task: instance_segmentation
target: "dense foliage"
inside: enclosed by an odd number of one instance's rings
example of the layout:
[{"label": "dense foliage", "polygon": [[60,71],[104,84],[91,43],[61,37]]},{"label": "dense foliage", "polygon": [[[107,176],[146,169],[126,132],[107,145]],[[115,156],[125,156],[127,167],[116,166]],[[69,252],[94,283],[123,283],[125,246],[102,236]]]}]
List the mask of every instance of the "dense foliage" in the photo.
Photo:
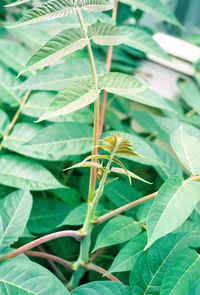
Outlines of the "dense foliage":
[{"label": "dense foliage", "polygon": [[[86,295],[140,295],[144,294],[159,295],[194,295],[200,293],[200,154],[200,82],[199,61],[195,62],[193,80],[181,77],[177,82],[180,93],[176,102],[160,96],[138,78],[141,74],[137,68],[141,60],[145,59],[147,53],[168,61],[172,60],[153,39],[151,29],[140,26],[140,18],[143,13],[149,13],[165,22],[181,26],[176,18],[160,0],[119,0],[112,5],[108,0],[57,0],[41,1],[19,0],[3,2],[7,7],[1,6],[0,13],[2,26],[0,33],[0,226],[0,295],[28,294],[47,295],[63,294]],[[200,44],[200,37],[195,34],[195,43]]]}]

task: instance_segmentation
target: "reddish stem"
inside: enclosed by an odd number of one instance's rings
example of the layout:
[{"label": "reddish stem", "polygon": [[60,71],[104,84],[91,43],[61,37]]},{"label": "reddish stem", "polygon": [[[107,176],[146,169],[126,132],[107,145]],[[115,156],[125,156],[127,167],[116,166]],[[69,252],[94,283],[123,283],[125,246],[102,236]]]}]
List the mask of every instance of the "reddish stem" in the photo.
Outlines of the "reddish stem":
[{"label": "reddish stem", "polygon": [[0,261],[4,261],[2,260],[13,258],[20,254],[25,252],[32,248],[33,248],[46,242],[49,241],[62,237],[73,237],[77,240],[79,241],[83,239],[84,237],[79,231],[67,230],[63,231],[57,232],[56,233],[52,233],[37,239],[15,250],[9,253],[1,258]]},{"label": "reddish stem", "polygon": [[28,256],[31,256],[43,258],[51,261],[54,261],[62,265],[68,269],[68,270],[72,271],[72,263],[69,262],[61,258],[54,255],[49,254],[44,252],[30,251],[25,251],[24,254]]},{"label": "reddish stem", "polygon": [[92,262],[99,256],[101,255],[101,254],[105,249],[105,247],[98,249],[91,257],[89,261]]},{"label": "reddish stem", "polygon": [[106,276],[106,277],[112,281],[113,281],[117,282],[122,283],[120,280],[113,275],[111,274],[106,274],[107,272],[106,270],[94,264],[90,263],[85,265],[84,264],[84,268],[88,270],[92,270],[97,272],[101,274]]},{"label": "reddish stem", "polygon": [[[107,101],[107,92],[105,91],[104,90],[103,97],[101,112],[100,118],[99,133],[99,137],[101,136],[103,129],[105,114],[106,105]],[[108,50],[106,63],[107,65],[108,72],[110,72],[112,60],[113,48],[113,46],[109,46]],[[112,20],[115,21],[116,21],[117,13],[118,4],[118,0],[115,0],[114,6],[112,14]]]},{"label": "reddish stem", "polygon": [[[48,258],[47,259],[49,263],[53,269],[58,278],[61,278],[59,279],[63,282],[67,281],[66,280],[63,274],[54,262],[54,261]],[[39,244],[38,248],[42,253],[46,253],[42,246],[40,245]],[[28,252],[28,251],[23,254],[27,255],[26,253]],[[29,252],[31,252],[30,250]]]},{"label": "reddish stem", "polygon": [[98,220],[94,222],[96,224],[100,224],[109,219],[123,212],[128,210],[145,202],[155,197],[157,197],[156,196],[158,192],[154,192],[154,193],[148,195],[144,197],[132,202],[125,205],[110,212],[100,217],[99,218]]}]

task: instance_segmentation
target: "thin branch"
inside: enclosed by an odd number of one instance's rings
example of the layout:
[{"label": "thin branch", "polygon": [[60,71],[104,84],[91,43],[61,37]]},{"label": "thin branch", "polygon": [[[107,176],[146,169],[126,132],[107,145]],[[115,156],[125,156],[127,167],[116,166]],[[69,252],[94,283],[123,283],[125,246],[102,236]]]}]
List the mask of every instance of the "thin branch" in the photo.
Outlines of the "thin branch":
[{"label": "thin branch", "polygon": [[54,255],[48,254],[48,253],[33,251],[25,251],[24,254],[28,256],[31,256],[43,258],[51,261],[54,261],[62,265],[68,269],[69,271],[73,271],[72,267],[72,263]]},{"label": "thin branch", "polygon": [[27,101],[31,93],[31,90],[28,90],[25,95],[20,104],[18,109],[9,125],[8,131],[5,133],[2,139],[0,146],[0,151],[2,150],[3,146],[3,141],[7,139],[15,124],[20,114],[22,109]]},{"label": "thin branch", "polygon": [[[87,47],[91,68],[93,81],[94,81],[96,91],[97,90],[99,90],[98,83],[98,79],[95,62],[93,53],[90,40],[89,39],[87,35],[87,31],[81,12],[80,8],[76,8],[78,18],[79,18],[80,25],[83,31],[88,42],[87,43]],[[99,132],[99,126],[100,106],[100,102],[99,95],[98,95],[94,103],[94,119],[93,136],[92,155],[98,154],[98,142],[99,136],[98,138]],[[96,181],[97,177],[97,169],[95,168],[91,168],[90,178],[89,191],[88,197],[88,201],[90,204],[93,200],[95,192]],[[94,158],[92,161],[97,163],[97,159]]]},{"label": "thin branch", "polygon": [[[63,274],[57,266],[54,261],[48,258],[47,259],[49,263],[53,269],[58,278],[63,282],[67,281],[66,280],[66,279]],[[40,245],[39,244],[38,248],[42,253],[46,253],[42,246]],[[28,252],[23,253],[26,255],[27,255],[26,253]]]},{"label": "thin branch", "polygon": [[20,254],[25,252],[35,247],[44,243],[58,238],[65,237],[74,237],[75,239],[79,241],[83,239],[85,237],[79,231],[67,230],[66,231],[62,231],[54,233],[49,234],[35,240],[9,253],[1,258],[0,261],[13,258]]},{"label": "thin branch", "polygon": [[[107,101],[107,93],[108,92],[104,91],[103,96],[103,100],[102,105],[100,118],[99,133],[99,137],[101,136],[103,129],[105,114],[106,105]],[[110,72],[112,59],[113,50],[113,46],[109,46],[108,50],[106,63],[107,65],[108,72]],[[114,6],[112,14],[112,20],[115,21],[116,21],[118,5],[118,0],[115,0]]]},{"label": "thin branch", "polygon": [[[147,201],[156,197],[158,193],[159,192],[155,192],[153,193],[148,195],[144,197],[132,202],[125,205],[110,212],[100,217],[96,220],[94,222],[95,225],[100,224],[109,219],[121,213],[126,211],[143,203]],[[188,178],[183,181],[185,182],[191,179],[192,180],[196,181],[200,181],[200,176],[192,176]]]},{"label": "thin branch", "polygon": [[110,212],[98,218],[94,223],[95,224],[100,224],[109,219],[119,214],[128,210],[145,202],[151,199],[155,198],[158,192],[154,192],[154,193],[148,195],[144,197],[132,202],[125,205]]},{"label": "thin branch", "polygon": [[105,249],[105,247],[98,249],[91,257],[89,261],[92,262],[98,257],[100,256]]},{"label": "thin branch", "polygon": [[112,281],[123,283],[120,280],[113,275],[111,274],[107,274],[107,271],[104,269],[94,264],[90,263],[83,266],[86,270],[92,270],[97,272],[101,274],[106,276],[106,277]]}]

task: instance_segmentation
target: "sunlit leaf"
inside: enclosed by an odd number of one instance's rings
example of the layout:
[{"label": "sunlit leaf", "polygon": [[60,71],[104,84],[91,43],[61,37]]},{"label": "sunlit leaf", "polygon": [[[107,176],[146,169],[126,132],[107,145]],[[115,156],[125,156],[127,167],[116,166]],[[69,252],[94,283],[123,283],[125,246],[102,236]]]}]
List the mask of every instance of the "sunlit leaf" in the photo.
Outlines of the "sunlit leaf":
[{"label": "sunlit leaf", "polygon": [[2,200],[0,202],[0,214],[2,221],[3,230],[2,241],[3,244],[8,246],[12,244],[23,234],[25,227],[29,217],[32,205],[32,197],[30,193],[26,190],[17,190],[19,191],[15,191],[7,196]]},{"label": "sunlit leaf", "polygon": [[141,232],[141,225],[132,218],[131,217],[123,216],[118,216],[108,221],[99,234],[97,238],[95,246],[93,250],[93,252],[100,248],[113,245],[122,243],[137,235]]},{"label": "sunlit leaf", "polygon": [[187,134],[184,130],[182,125],[181,127],[172,133],[171,138],[171,144],[176,154],[180,160],[181,162],[193,175],[200,174],[200,159],[199,155],[200,145],[200,139],[194,136]]},{"label": "sunlit leaf", "polygon": [[175,176],[168,179],[161,187],[154,201],[147,218],[147,226],[148,242],[146,248],[150,247],[156,240],[175,230],[177,228],[187,219],[192,212],[195,206],[200,199],[200,185],[197,181],[190,180],[183,182],[177,177]]},{"label": "sunlit leaf", "polygon": [[38,122],[52,118],[58,116],[67,114],[73,112],[82,108],[90,104],[95,101],[100,92],[100,90],[98,90],[94,89],[94,85],[89,81],[88,82],[84,81],[80,81],[79,83],[79,87],[77,88],[77,84],[76,82],[72,83],[64,88],[57,94],[45,113],[38,119]]},{"label": "sunlit leaf", "polygon": [[33,161],[26,158],[9,154],[11,155],[1,155],[0,160],[0,183],[8,186],[20,188],[25,189],[23,188],[28,188],[31,190],[46,190],[54,188],[59,188],[63,187],[46,168],[36,162]]},{"label": "sunlit leaf", "polygon": [[104,0],[80,0],[75,3],[74,1],[68,0],[51,0],[40,6],[36,7],[31,10],[24,16],[20,19],[16,26],[18,26],[30,24],[50,19],[57,18],[69,15],[76,13],[76,7],[90,11],[99,11],[110,10],[112,7],[110,3],[108,1]]}]

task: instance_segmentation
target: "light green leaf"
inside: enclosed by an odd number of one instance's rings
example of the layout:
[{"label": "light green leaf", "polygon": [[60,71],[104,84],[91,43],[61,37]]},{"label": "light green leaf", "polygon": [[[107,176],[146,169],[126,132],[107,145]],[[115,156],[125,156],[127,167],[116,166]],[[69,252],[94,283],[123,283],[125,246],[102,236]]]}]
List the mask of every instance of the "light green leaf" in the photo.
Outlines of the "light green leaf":
[{"label": "light green leaf", "polygon": [[42,234],[50,232],[56,229],[57,226],[63,221],[70,210],[71,208],[67,205],[64,203],[54,199],[38,198],[34,201],[33,206],[30,217],[28,223],[28,228],[31,233],[38,234]]},{"label": "light green leaf", "polygon": [[113,245],[122,243],[127,241],[140,233],[142,229],[140,224],[130,217],[124,216],[118,216],[108,221],[99,234],[97,238],[97,239],[93,252],[100,248]]},{"label": "light green leaf", "polygon": [[173,231],[181,225],[189,216],[192,212],[195,206],[200,199],[200,184],[192,180],[182,182],[179,178],[175,176],[168,179],[161,187],[154,201],[147,218],[147,229],[148,241],[146,249],[152,245],[156,240],[164,236]]},{"label": "light green leaf", "polygon": [[177,156],[181,162],[193,175],[200,174],[200,159],[199,155],[200,147],[200,139],[196,137],[189,135],[184,131],[183,126],[181,126],[178,130],[174,131],[171,136],[171,144]]},{"label": "light green leaf", "polygon": [[2,244],[3,232],[3,224],[1,216],[0,217],[0,246]]},{"label": "light green leaf", "polygon": [[160,295],[180,295],[187,294],[187,293],[193,285],[194,283],[198,281],[199,277],[200,269],[200,257],[196,252],[196,251],[190,249],[186,249],[182,256],[177,259],[174,264],[170,269],[165,275],[161,286],[161,290]]},{"label": "light green leaf", "polygon": [[106,295],[129,295],[129,288],[120,283],[116,282],[102,281],[95,281],[81,286],[75,289],[70,293],[73,295]]},{"label": "light green leaf", "polygon": [[[9,25],[11,26],[15,24],[16,23],[12,24],[6,22],[4,23],[6,27],[6,28],[10,34],[15,36],[19,41],[21,41],[29,47],[36,49],[40,48],[42,46],[48,41],[50,37],[47,31],[41,30],[41,28],[36,29],[29,26],[27,27],[20,27],[18,28],[8,27]],[[25,62],[23,65],[24,66]],[[20,71],[22,68],[21,66],[21,68]]]},{"label": "light green leaf", "polygon": [[176,175],[177,176],[181,179],[183,179],[183,172],[181,168],[173,157],[163,149],[158,146],[150,141],[149,142],[150,146],[151,146],[159,158],[165,165],[155,166],[154,168],[165,182],[168,178]]},{"label": "light green leaf", "polygon": [[46,112],[39,118],[37,122],[39,122],[43,120],[45,120],[58,116],[68,114],[75,111],[80,109],[90,104],[95,101],[95,100],[101,91],[99,90],[94,89],[94,84],[89,81],[80,81],[79,83],[79,87],[77,87],[77,82],[72,83],[61,90],[55,97],[53,101],[50,105]]},{"label": "light green leaf", "polygon": [[0,294],[5,295],[9,294],[28,295],[45,295],[47,294],[52,295],[56,294],[63,295],[69,295],[69,292],[63,284],[52,273],[40,265],[20,257],[16,257],[16,258],[6,261],[0,265]]},{"label": "light green leaf", "polygon": [[111,132],[107,132],[103,133],[103,137],[105,138],[110,136],[114,134],[118,135],[120,132],[121,136],[122,136],[128,139],[129,139],[130,143],[134,150],[140,157],[121,156],[119,157],[125,158],[129,160],[147,165],[157,166],[164,165],[166,164],[160,160],[157,155],[148,143],[149,142],[145,140],[141,137],[137,135],[129,133],[118,131],[113,131]]},{"label": "light green leaf", "polygon": [[16,26],[20,26],[30,24],[47,20],[61,17],[69,15],[76,13],[76,10],[77,6],[82,9],[89,11],[101,11],[110,10],[112,7],[110,3],[108,1],[104,0],[78,0],[76,4],[74,1],[66,0],[51,0],[40,6],[36,7],[29,11],[26,15],[22,17],[16,25]]},{"label": "light green leaf", "polygon": [[8,116],[7,115],[4,111],[0,109],[0,137],[7,131],[10,121]]},{"label": "light green leaf", "polygon": [[66,55],[83,48],[87,43],[88,42],[86,38],[85,37],[84,32],[79,28],[75,28],[77,29],[68,29],[56,35],[34,54],[27,63],[23,71],[21,72],[23,72],[30,69],[36,69],[44,67],[53,64],[59,59]]},{"label": "light green leaf", "polygon": [[146,233],[142,233],[136,237],[132,238],[119,252],[115,258],[112,264],[107,273],[120,272],[124,271],[128,271],[132,269],[135,262],[138,257],[142,252],[145,246],[147,240],[146,235]]},{"label": "light green leaf", "polygon": [[87,28],[87,31],[89,38],[93,40],[96,44],[103,45],[118,45],[124,42],[125,42],[127,33],[122,31],[121,28],[111,24],[103,23],[97,23],[92,25]]},{"label": "light green leaf", "polygon": [[200,286],[200,279],[196,281],[190,289],[187,294],[188,295],[198,295],[199,294]]},{"label": "light green leaf", "polygon": [[127,183],[120,179],[116,180],[118,181],[112,182],[106,185],[104,191],[104,195],[114,204],[118,207],[122,206],[129,203],[130,202],[134,201],[139,197],[139,193],[135,190],[133,186],[131,186]]},{"label": "light green leaf", "polygon": [[187,105],[192,107],[199,115],[200,113],[200,99],[199,101],[200,94],[200,90],[193,82],[189,80],[179,79],[177,83],[178,86],[180,91],[181,96],[184,100]]},{"label": "light green leaf", "polygon": [[18,0],[14,2],[9,4],[5,5],[5,7],[10,7],[19,5],[30,1],[32,0]]},{"label": "light green leaf", "polygon": [[[91,67],[88,59],[82,58],[74,58],[72,59],[68,59],[65,63],[53,66],[43,70],[36,73],[36,75],[32,76],[18,86],[18,89],[24,89],[29,90],[27,89],[38,90],[50,90],[59,91],[60,89],[65,87],[71,83],[75,81],[79,81],[84,79],[87,80],[92,78]],[[95,63],[98,75],[104,75],[107,71],[105,64],[95,59]]]},{"label": "light green leaf", "polygon": [[135,263],[132,270],[130,274],[129,281],[133,291],[132,291],[134,295],[142,295],[153,294],[157,295],[160,294],[160,289],[161,283],[166,272],[171,269],[171,266],[186,246],[185,234],[181,233],[172,234],[157,241],[151,248],[141,254]]},{"label": "light green leaf", "polygon": [[18,106],[20,103],[21,98],[24,93],[24,91],[13,89],[14,86],[15,88],[18,84],[19,86],[19,82],[16,78],[16,76],[7,69],[0,65],[0,101],[2,101],[13,106]]},{"label": "light green leaf", "polygon": [[92,128],[88,125],[82,123],[70,122],[62,123],[53,124],[44,128],[40,131],[28,142],[23,146],[24,150],[30,152],[37,157],[37,155],[42,158],[48,160],[58,160],[65,159],[69,155],[78,155],[86,153],[90,151],[92,147]]},{"label": "light green leaf", "polygon": [[[68,225],[75,226],[82,225],[84,222],[87,212],[87,203],[82,203],[71,210],[64,220],[60,223],[58,227],[60,227],[64,225]],[[103,215],[103,214],[107,213],[107,209],[106,211],[100,203],[97,207],[97,211],[96,212],[97,216]]]},{"label": "light green leaf", "polygon": [[135,7],[153,15],[156,17],[160,18],[161,20],[166,21],[175,25],[181,26],[179,22],[173,14],[168,8],[167,6],[163,4],[160,0],[119,0],[122,2]]},{"label": "light green leaf", "polygon": [[11,155],[2,155],[0,159],[0,183],[8,186],[20,188],[24,189],[26,187],[31,189],[29,190],[46,190],[55,188],[59,188],[63,187],[46,168],[34,161],[18,156],[9,154]]},{"label": "light green leaf", "polygon": [[[55,92],[47,92],[41,91],[43,92],[36,92],[31,94],[28,100],[28,101],[23,108],[21,112],[27,116],[34,118],[37,118],[41,116],[46,110],[53,100],[55,96]],[[73,122],[86,123],[91,124],[93,121],[93,111],[88,107],[81,109],[74,112],[66,115],[62,115],[57,117],[48,119],[48,121],[55,122]]]},{"label": "light green leaf", "polygon": [[100,78],[100,87],[108,92],[110,92],[121,96],[131,100],[134,101],[154,107],[173,111],[167,101],[161,97],[152,90],[140,82],[134,77],[130,75],[119,73],[111,72],[113,73],[108,73],[104,75]]},{"label": "light green leaf", "polygon": [[[27,48],[18,43],[8,40],[1,39],[0,42],[0,60],[2,61],[17,72],[19,72],[30,57],[31,53]],[[8,49],[9,47],[9,51]]]},{"label": "light green leaf", "polygon": [[[56,35],[34,54],[28,62],[22,72],[26,71],[28,69],[35,69],[44,67],[53,64],[62,57],[80,49],[86,46],[88,42],[88,40],[85,36],[84,32],[79,28],[75,28],[71,29],[67,29],[61,32]],[[93,40],[96,43],[102,45],[119,45],[124,41],[127,34],[114,25],[103,23],[98,23],[88,26],[87,31],[88,38]]]},{"label": "light green leaf", "polygon": [[17,190],[19,191],[15,191],[7,196],[2,200],[0,202],[0,214],[2,221],[3,229],[2,242],[4,245],[8,245],[8,246],[12,244],[23,234],[25,227],[29,217],[32,205],[32,197],[30,193],[26,190]]},{"label": "light green leaf", "polygon": [[165,59],[170,60],[169,56],[165,52],[154,40],[150,34],[140,28],[138,28],[133,26],[129,27],[129,26],[120,27],[122,28],[120,29],[125,33],[127,34],[126,40],[125,40],[124,44],[139,50],[143,52],[148,54],[152,54],[161,58]]}]

